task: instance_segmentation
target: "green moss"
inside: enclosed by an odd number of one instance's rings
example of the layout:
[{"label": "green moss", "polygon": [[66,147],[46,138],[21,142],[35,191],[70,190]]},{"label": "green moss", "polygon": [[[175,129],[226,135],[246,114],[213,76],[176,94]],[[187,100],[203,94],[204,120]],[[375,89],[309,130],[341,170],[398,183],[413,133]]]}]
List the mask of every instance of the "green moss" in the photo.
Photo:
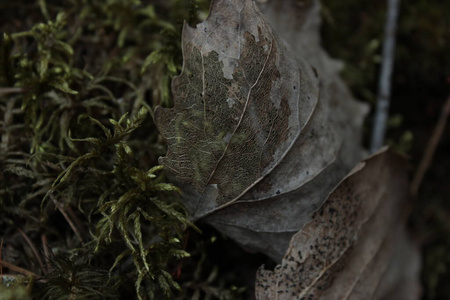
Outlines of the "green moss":
[{"label": "green moss", "polygon": [[[1,36],[0,63],[0,223],[3,239],[1,259],[36,274],[36,278],[28,282],[27,293],[37,299],[101,299],[119,297],[146,299],[171,298],[182,289],[171,274],[181,259],[190,257],[183,244],[186,227],[196,228],[188,219],[178,199],[179,189],[167,182],[156,158],[165,154],[165,147],[149,115],[157,104],[170,105],[169,81],[181,70],[180,36],[183,19],[196,22],[199,7],[206,6],[204,1],[173,1],[150,4],[126,0],[111,0],[103,3],[92,1],[40,1],[31,6],[17,3],[1,4],[2,11],[12,11],[1,21],[6,32]],[[19,286],[4,293],[10,299],[25,297],[24,290]]]}]

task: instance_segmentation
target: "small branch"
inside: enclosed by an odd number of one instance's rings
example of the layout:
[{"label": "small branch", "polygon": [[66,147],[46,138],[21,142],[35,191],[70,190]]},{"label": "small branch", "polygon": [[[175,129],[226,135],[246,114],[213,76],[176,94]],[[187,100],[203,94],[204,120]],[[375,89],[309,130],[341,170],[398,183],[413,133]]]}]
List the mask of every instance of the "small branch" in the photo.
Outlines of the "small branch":
[{"label": "small branch", "polygon": [[83,224],[74,211],[71,207],[72,206],[67,206],[67,211],[69,215],[73,221],[80,233],[80,237],[84,232]]},{"label": "small branch", "polygon": [[[2,256],[3,242],[3,238],[1,239],[0,250],[0,261],[2,260]],[[0,276],[3,276],[3,269],[1,263],[0,266]]]},{"label": "small branch", "polygon": [[43,247],[45,258],[46,256],[47,263],[46,265],[47,273],[51,273],[52,269],[50,264],[48,263],[50,256],[50,251],[48,247],[48,245],[47,238],[45,234],[42,234],[41,237],[42,247]]},{"label": "small branch", "polygon": [[397,20],[399,9],[400,0],[388,0],[388,12],[384,32],[383,57],[379,81],[377,105],[373,125],[372,139],[370,149],[371,153],[375,152],[383,146],[390,103],[391,79],[393,70],[395,47],[395,36]]},{"label": "small branch", "polygon": [[32,272],[7,262],[0,259],[0,267],[4,266],[12,271],[22,274],[26,275],[27,276],[31,276],[36,278],[40,277],[38,275]]},{"label": "small branch", "polygon": [[6,88],[0,88],[0,96],[4,96],[9,94],[22,93],[26,91],[22,88],[8,87]]},{"label": "small branch", "polygon": [[440,117],[435,127],[432,135],[426,149],[415,175],[411,184],[411,194],[413,197],[417,196],[418,191],[422,183],[424,177],[431,164],[434,154],[444,131],[446,125],[447,119],[450,113],[450,96],[449,96],[442,109]]},{"label": "small branch", "polygon": [[39,253],[31,240],[25,233],[24,231],[19,228],[18,227],[18,231],[27,243],[31,249],[43,273],[46,274],[46,269],[40,257]]},{"label": "small branch", "polygon": [[51,198],[53,202],[58,209],[64,217],[75,234],[78,238],[80,240],[81,244],[84,244],[84,242],[82,238],[80,233],[74,223],[64,209],[62,204],[60,203],[51,195]]}]

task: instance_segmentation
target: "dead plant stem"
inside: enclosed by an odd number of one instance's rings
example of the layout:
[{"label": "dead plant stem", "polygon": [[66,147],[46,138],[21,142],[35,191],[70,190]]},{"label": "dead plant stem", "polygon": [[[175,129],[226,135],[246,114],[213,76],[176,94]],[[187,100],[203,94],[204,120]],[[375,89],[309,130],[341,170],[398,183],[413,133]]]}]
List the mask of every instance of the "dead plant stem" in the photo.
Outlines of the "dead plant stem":
[{"label": "dead plant stem", "polygon": [[442,109],[440,117],[435,127],[426,149],[424,153],[420,163],[412,181],[410,190],[413,197],[417,196],[418,191],[422,183],[424,177],[431,164],[434,154],[444,131],[446,125],[447,119],[450,113],[450,96],[449,96]]}]

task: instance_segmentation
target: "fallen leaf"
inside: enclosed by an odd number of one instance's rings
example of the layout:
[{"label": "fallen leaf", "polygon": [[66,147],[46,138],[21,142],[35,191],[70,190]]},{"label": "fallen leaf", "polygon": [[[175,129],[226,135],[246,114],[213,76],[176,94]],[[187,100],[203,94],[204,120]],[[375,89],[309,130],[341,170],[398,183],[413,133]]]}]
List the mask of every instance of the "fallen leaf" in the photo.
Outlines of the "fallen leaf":
[{"label": "fallen leaf", "polygon": [[183,71],[173,82],[174,108],[157,108],[155,115],[156,124],[168,143],[167,156],[161,159],[170,180],[183,190],[183,201],[193,220],[203,219],[248,248],[265,253],[277,261],[283,257],[291,237],[309,221],[310,214],[322,204],[328,194],[339,181],[364,155],[359,140],[363,119],[367,111],[366,105],[357,103],[337,79],[337,71],[313,67],[300,56],[292,54],[288,46],[273,33],[271,28],[252,1],[226,0],[212,2],[210,17],[194,29],[185,24],[182,40],[184,60]]},{"label": "fallen leaf", "polygon": [[[313,214],[309,223],[291,238],[289,248],[280,265],[276,266],[274,271],[265,270],[263,265],[257,273],[256,292],[256,299],[385,299],[403,283],[404,290],[396,295],[402,299],[417,299],[420,294],[417,277],[419,262],[416,246],[411,246],[404,227],[408,186],[405,158],[385,149],[360,163],[334,190],[320,209]],[[410,257],[410,261],[401,261],[399,254],[405,257]]]},{"label": "fallen leaf", "polygon": [[[257,275],[256,295],[258,299],[368,299],[418,297],[417,273],[420,266],[416,247],[411,245],[404,227],[406,190],[405,160],[387,149],[364,161],[347,174],[365,155],[360,142],[363,121],[367,111],[367,105],[356,102],[339,76],[343,64],[330,58],[321,46],[319,31],[319,1],[259,1],[265,17],[259,11],[254,2],[247,0],[212,1],[209,18],[195,28],[184,26],[182,46],[184,58],[183,71],[173,82],[174,108],[157,108],[154,120],[168,144],[167,156],[160,159],[170,180],[182,189],[184,203],[192,219],[207,222],[249,249],[263,252],[281,264],[272,271],[260,269]],[[412,261],[405,265],[405,257]],[[266,20],[275,26],[274,31]],[[289,47],[279,36],[287,40]]]},{"label": "fallen leaf", "polygon": [[312,114],[317,100],[317,81],[310,67],[300,68],[284,43],[274,36],[269,25],[265,22],[252,1],[213,1],[209,18],[194,29],[185,24],[182,37],[184,63],[181,75],[173,80],[174,108],[170,109],[158,108],[155,113],[155,120],[162,135],[166,138],[168,145],[167,157],[160,159],[166,170],[167,176],[185,192],[186,205],[195,220],[232,203],[270,172],[280,163],[299,136]]}]

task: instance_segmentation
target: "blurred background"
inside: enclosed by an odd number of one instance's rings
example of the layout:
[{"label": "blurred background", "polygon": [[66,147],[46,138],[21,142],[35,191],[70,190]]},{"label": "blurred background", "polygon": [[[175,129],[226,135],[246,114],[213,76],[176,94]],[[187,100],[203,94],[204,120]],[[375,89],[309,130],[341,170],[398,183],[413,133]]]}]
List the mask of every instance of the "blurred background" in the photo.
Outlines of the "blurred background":
[{"label": "blurred background", "polygon": [[[397,28],[395,60],[393,73],[390,115],[387,133],[387,143],[410,156],[410,173],[412,178],[427,147],[434,128],[442,112],[444,103],[450,95],[450,1],[411,0],[401,2]],[[331,55],[344,61],[346,66],[342,74],[357,98],[375,106],[386,12],[386,1],[371,0],[367,1],[344,0],[340,1],[322,0],[323,8],[323,44]],[[450,122],[447,123],[431,165],[426,174],[416,198],[412,200],[412,212],[410,222],[414,237],[422,246],[423,268],[422,272],[423,292],[423,299],[450,299],[450,210]],[[367,140],[368,142],[372,122],[371,117],[367,121]]]}]

